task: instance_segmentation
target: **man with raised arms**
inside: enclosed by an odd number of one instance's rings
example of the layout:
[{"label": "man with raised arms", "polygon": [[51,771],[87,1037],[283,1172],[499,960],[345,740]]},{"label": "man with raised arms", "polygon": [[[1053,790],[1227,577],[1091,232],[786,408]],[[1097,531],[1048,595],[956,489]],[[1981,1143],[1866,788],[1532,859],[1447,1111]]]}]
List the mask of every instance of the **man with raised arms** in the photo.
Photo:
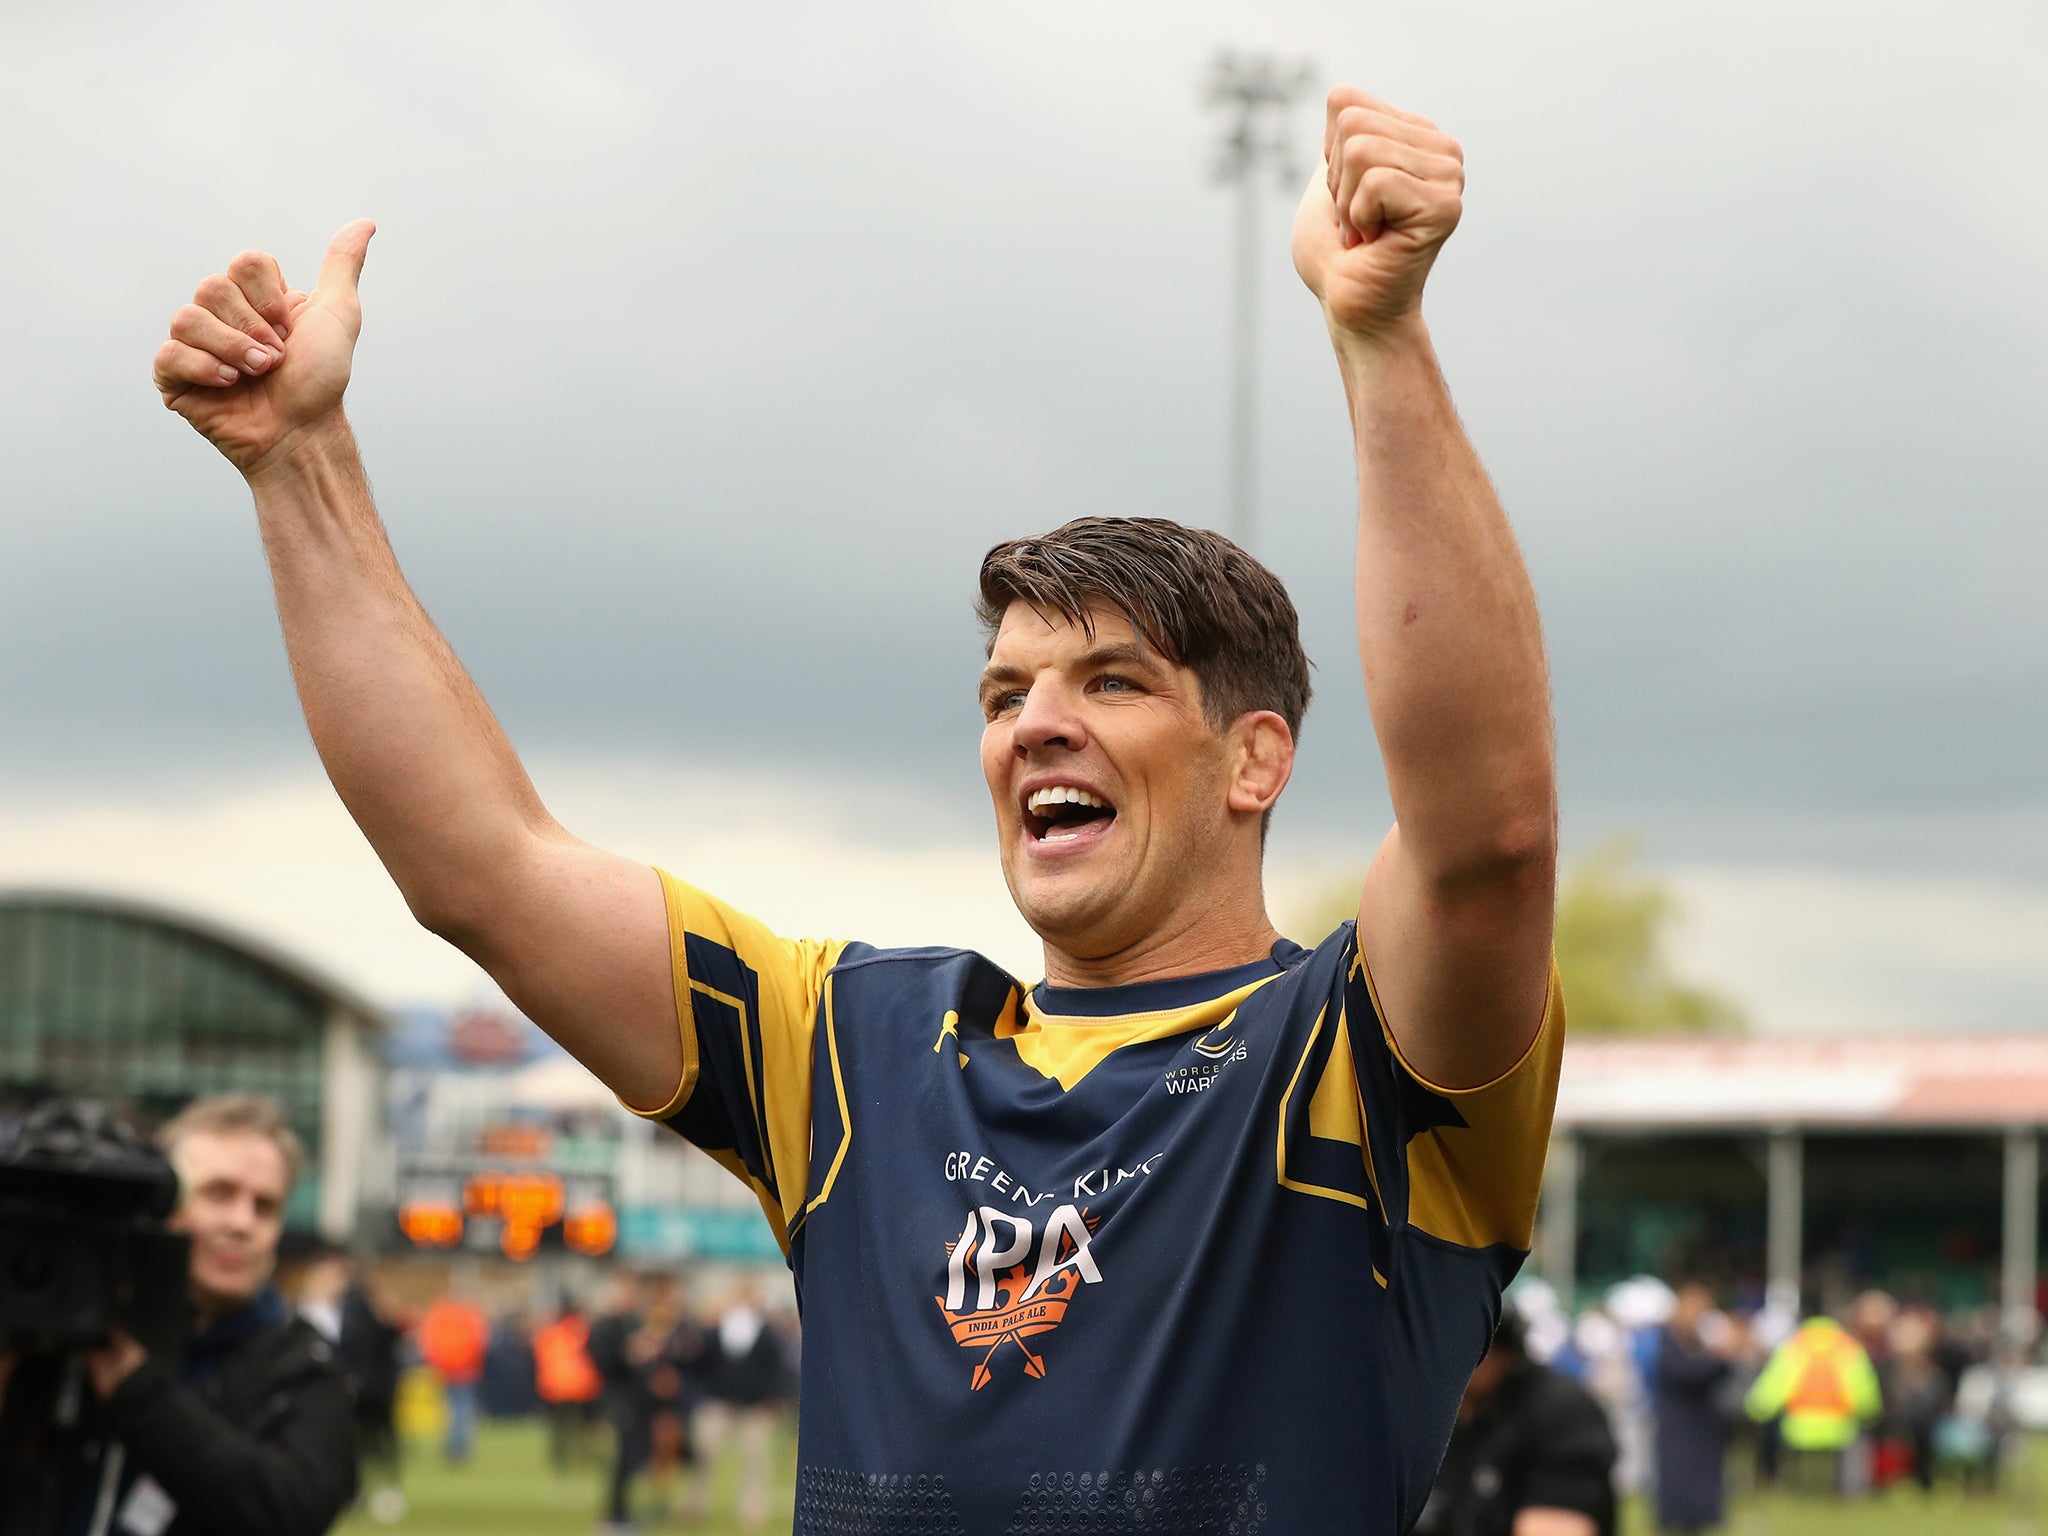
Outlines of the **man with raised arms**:
[{"label": "man with raised arms", "polygon": [[252,489],[304,715],[333,783],[423,925],[461,947],[628,1105],[692,1139],[754,1188],[796,1275],[806,1323],[797,1531],[1399,1531],[1413,1522],[1530,1233],[1563,1031],[1551,960],[1556,803],[1545,661],[1532,591],[1502,509],[1452,410],[1419,308],[1426,274],[1461,213],[1462,152],[1428,121],[1347,88],[1329,97],[1322,165],[1296,216],[1294,260],[1328,320],[1356,434],[1358,646],[1397,821],[1370,865],[1357,917],[1309,951],[1277,934],[1260,883],[1265,821],[1287,782],[1309,687],[1294,608],[1275,577],[1221,537],[1157,519],[1087,519],[991,550],[981,570],[983,761],[1009,890],[1044,944],[1045,979],[1027,987],[972,952],[784,939],[679,879],[580,842],[551,818],[478,692],[405,584],[380,525],[343,411],[369,223],[339,231],[310,293],[289,287],[271,256],[244,252],[177,313],[154,370],[163,396],[241,470]]}]

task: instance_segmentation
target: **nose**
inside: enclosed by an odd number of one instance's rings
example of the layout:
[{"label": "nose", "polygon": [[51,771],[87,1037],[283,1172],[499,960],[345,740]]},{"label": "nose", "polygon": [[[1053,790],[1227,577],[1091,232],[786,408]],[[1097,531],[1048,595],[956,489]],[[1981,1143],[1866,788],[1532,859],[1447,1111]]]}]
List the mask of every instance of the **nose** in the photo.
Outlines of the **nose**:
[{"label": "nose", "polygon": [[223,1227],[237,1235],[255,1230],[257,1217],[255,1196],[245,1194],[227,1202]]},{"label": "nose", "polygon": [[1082,750],[1087,742],[1087,734],[1070,691],[1053,677],[1040,677],[1029,690],[1013,726],[1013,746],[1019,757],[1028,758],[1033,754],[1057,747],[1072,751]]}]

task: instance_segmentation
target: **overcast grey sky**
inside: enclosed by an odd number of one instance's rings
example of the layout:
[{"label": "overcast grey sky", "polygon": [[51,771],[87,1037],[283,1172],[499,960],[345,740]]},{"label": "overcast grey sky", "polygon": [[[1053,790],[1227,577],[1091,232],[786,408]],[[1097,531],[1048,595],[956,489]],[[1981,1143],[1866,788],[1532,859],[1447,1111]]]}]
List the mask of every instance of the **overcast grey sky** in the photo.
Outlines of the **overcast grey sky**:
[{"label": "overcast grey sky", "polygon": [[[232,472],[154,400],[147,363],[174,307],[241,246],[266,246],[308,278],[329,231],[359,213],[377,217],[351,408],[400,558],[522,747],[571,775],[617,768],[783,782],[839,813],[849,836],[951,848],[981,838],[970,588],[987,544],[1086,512],[1222,517],[1229,201],[1214,185],[1200,83],[1218,46],[1273,50],[1431,115],[1467,146],[1467,218],[1433,275],[1427,308],[1457,401],[1523,536],[1552,641],[1571,845],[1629,826],[1725,914],[1796,913],[1877,889],[1899,893],[1893,927],[1981,932],[1973,911],[2048,911],[2048,450],[2037,420],[2048,394],[2047,13],[2037,4],[1434,5],[1393,10],[1319,3],[968,7],[890,2],[853,7],[412,5],[9,8],[0,21],[1,287],[16,300],[0,406],[0,827],[117,810],[168,817],[305,780],[315,769],[293,706],[246,498]],[[1330,866],[1367,852],[1387,817],[1349,641],[1350,452],[1321,322],[1285,259],[1294,190],[1273,190],[1261,300],[1261,520],[1255,543],[1300,603],[1320,689],[1275,855]],[[2048,937],[2021,933],[1919,976],[1930,1013],[1954,985],[1967,1017],[2048,1024]],[[61,850],[0,848],[0,877],[63,878]],[[1707,958],[1741,969],[1744,949],[1725,920]],[[1296,124],[1305,176],[1321,121],[1311,101]]]}]

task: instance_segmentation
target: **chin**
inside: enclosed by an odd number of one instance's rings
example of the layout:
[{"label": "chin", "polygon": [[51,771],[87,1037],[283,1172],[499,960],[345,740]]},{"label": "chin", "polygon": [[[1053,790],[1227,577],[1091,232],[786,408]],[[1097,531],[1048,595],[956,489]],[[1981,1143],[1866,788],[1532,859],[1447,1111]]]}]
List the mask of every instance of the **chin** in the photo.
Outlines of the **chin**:
[{"label": "chin", "polygon": [[243,1277],[229,1278],[223,1277],[212,1281],[195,1281],[194,1289],[198,1302],[217,1312],[235,1310],[248,1302],[262,1289],[263,1279]]},{"label": "chin", "polygon": [[1114,953],[1124,945],[1116,938],[1129,923],[1119,911],[1119,890],[1092,887],[1086,890],[1058,889],[1013,894],[1020,912],[1042,941],[1080,959],[1091,959]]}]

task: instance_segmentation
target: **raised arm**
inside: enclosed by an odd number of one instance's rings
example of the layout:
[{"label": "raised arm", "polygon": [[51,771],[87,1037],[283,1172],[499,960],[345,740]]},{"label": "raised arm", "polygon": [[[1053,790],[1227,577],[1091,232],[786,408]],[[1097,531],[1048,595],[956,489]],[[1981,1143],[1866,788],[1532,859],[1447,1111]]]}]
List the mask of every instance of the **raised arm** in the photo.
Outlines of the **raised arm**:
[{"label": "raised arm", "polygon": [[1356,586],[1359,653],[1397,821],[1368,871],[1358,931],[1387,1024],[1412,1068],[1442,1087],[1478,1086],[1514,1065],[1539,1029],[1547,995],[1554,910],[1557,799],[1547,671],[1534,595],[1504,511],[1458,420],[1437,365],[1420,306],[1425,277],[1460,216],[1464,177],[1460,147],[1426,120],[1345,87],[1330,94],[1322,166],[1304,198],[1293,233],[1296,267],[1323,305],[1350,405],[1360,486]]},{"label": "raised arm", "polygon": [[663,897],[652,869],[577,842],[549,816],[481,695],[406,583],[384,533],[342,405],[361,319],[356,285],[374,226],[358,220],[334,236],[312,293],[290,289],[270,255],[247,251],[200,285],[156,355],[154,374],[166,406],[184,416],[242,472],[252,490],[296,686],[315,745],[338,793],[421,922],[474,957],[518,1005],[631,1104],[656,1107],[670,1096],[682,1070]]}]

